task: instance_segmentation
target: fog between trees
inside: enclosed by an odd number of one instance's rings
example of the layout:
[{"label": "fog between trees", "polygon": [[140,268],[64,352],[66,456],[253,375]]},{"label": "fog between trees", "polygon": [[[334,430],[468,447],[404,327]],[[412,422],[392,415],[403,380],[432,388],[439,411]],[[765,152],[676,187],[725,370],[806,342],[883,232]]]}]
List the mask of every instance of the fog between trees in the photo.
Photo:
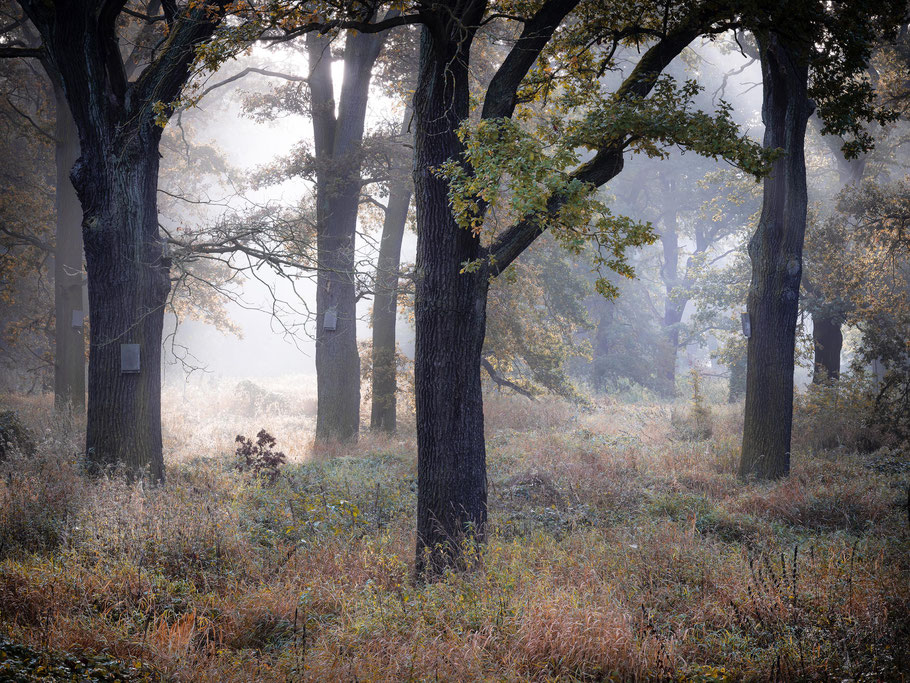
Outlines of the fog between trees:
[{"label": "fog between trees", "polygon": [[[54,403],[79,491],[94,502],[111,480],[171,495],[170,470],[196,478],[188,451],[217,468],[237,468],[273,503],[322,487],[320,512],[286,500],[293,528],[338,514],[353,534],[368,506],[365,482],[376,485],[370,533],[382,534],[385,478],[358,480],[356,494],[330,502],[336,483],[322,468],[387,449],[402,457],[402,506],[387,514],[408,550],[406,571],[419,586],[448,581],[478,564],[509,535],[500,488],[571,519],[571,539],[579,524],[608,525],[607,503],[579,485],[580,461],[604,487],[627,437],[649,452],[622,456],[651,473],[628,484],[652,497],[706,467],[727,482],[710,489],[725,514],[774,515],[762,506],[820,458],[846,458],[857,467],[888,460],[891,491],[906,487],[905,451],[910,434],[910,275],[906,154],[908,71],[907,7],[898,0],[873,8],[801,1],[786,11],[749,2],[615,5],[601,2],[423,3],[90,3],[50,6],[24,1],[0,3],[0,145],[8,162],[0,172],[0,284],[4,405],[25,415],[12,418],[34,432],[45,396]],[[572,449],[537,466],[526,460],[562,431],[599,445],[584,457]],[[678,670],[655,655],[619,668],[654,678]],[[32,435],[28,448],[10,437],[10,451],[55,458],[54,447]],[[869,527],[892,539],[895,517],[869,511]],[[689,514],[650,499],[648,511],[682,524]],[[705,451],[681,476],[668,457],[696,458],[679,444]],[[247,495],[218,478],[218,496]],[[739,676],[769,671],[742,663]]]}]

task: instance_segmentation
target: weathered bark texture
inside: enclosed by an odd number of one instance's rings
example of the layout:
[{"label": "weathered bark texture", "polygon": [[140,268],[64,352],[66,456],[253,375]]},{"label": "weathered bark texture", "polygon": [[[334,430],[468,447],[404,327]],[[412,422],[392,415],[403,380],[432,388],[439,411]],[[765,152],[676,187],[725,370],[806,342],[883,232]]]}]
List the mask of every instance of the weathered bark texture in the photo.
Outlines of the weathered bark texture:
[{"label": "weathered bark texture", "polygon": [[307,43],[310,73],[309,77],[317,170],[317,328],[315,357],[317,373],[317,410],[316,441],[357,439],[360,420],[360,363],[356,334],[356,309],[355,238],[361,186],[361,149],[371,72],[384,40],[383,34],[351,33],[347,35],[344,56],[344,76],[336,119],[332,81],[329,37],[313,33],[308,34]]},{"label": "weathered bark texture", "polygon": [[[462,149],[456,132],[469,113],[469,83],[470,45],[486,9],[486,2],[467,0],[425,10],[415,103],[416,126],[414,184],[418,234],[415,313],[416,321],[415,361],[418,447],[417,576],[437,575],[448,567],[463,567],[462,543],[483,541],[487,517],[487,493],[480,370],[486,319],[486,302],[490,279],[501,273],[548,228],[546,219],[532,214],[501,232],[488,248],[482,248],[477,237],[458,226],[449,209],[446,181],[433,170],[447,160],[460,158]],[[559,25],[578,3],[572,0],[547,0],[526,23],[519,38],[488,85],[481,114],[485,120],[513,116],[520,84]],[[660,73],[699,33],[687,25],[649,48],[617,93],[619,98],[647,97]],[[600,187],[622,170],[625,140],[618,135],[573,173],[574,179]],[[567,199],[560,194],[548,198],[546,216],[556,216]],[[490,257],[476,272],[460,272],[463,262]]]},{"label": "weathered bark texture", "polygon": [[[159,237],[157,213],[158,145],[161,130],[153,124],[122,132],[113,138],[113,149],[100,160],[84,152],[72,175],[84,208],[83,234],[91,315],[88,386],[90,399],[87,414],[87,456],[95,467],[125,466],[130,473],[147,469],[154,480],[164,478],[160,419],[161,345],[164,309],[170,287],[169,263],[163,256],[163,245]],[[140,344],[140,371],[126,374],[121,368],[121,344]]]},{"label": "weathered bark texture", "polygon": [[81,229],[82,211],[78,197],[70,179],[70,171],[79,156],[78,131],[69,110],[62,88],[55,83],[54,90],[56,106],[55,152],[56,174],[55,194],[56,226],[54,265],[55,317],[55,355],[54,378],[55,407],[59,410],[85,411],[85,339],[84,330],[85,314],[83,300],[83,253]]},{"label": "weathered bark texture", "polygon": [[461,148],[456,131],[469,112],[468,63],[473,30],[481,15],[468,10],[461,18],[464,24],[449,27],[456,34],[445,38],[424,27],[421,40],[418,87],[415,96],[416,125],[415,196],[418,227],[415,317],[416,321],[415,365],[418,451],[417,575],[441,573],[446,566],[458,566],[462,542],[483,541],[487,518],[487,493],[480,363],[485,331],[488,281],[486,273],[460,273],[462,263],[480,256],[480,239],[457,224],[449,208],[446,182],[432,171],[446,161],[460,156]]},{"label": "weathered bark texture", "polygon": [[[396,168],[391,171],[399,177],[393,177],[390,183],[388,204],[386,208],[376,273],[372,323],[372,381],[371,404],[371,430],[395,433],[397,416],[396,325],[401,247],[412,193],[412,184],[407,177],[401,177],[404,169]],[[407,138],[414,110],[409,105],[405,110],[401,131],[402,138]]]},{"label": "weathered bark texture", "polygon": [[807,198],[804,147],[806,125],[814,106],[807,96],[808,66],[801,49],[773,35],[759,37],[763,78],[763,118],[765,125],[764,145],[768,148],[782,148],[786,155],[774,163],[770,176],[765,179],[762,211],[758,227],[749,244],[749,253],[752,263],[752,276],[747,305],[752,331],[748,344],[746,401],[740,475],[769,479],[789,474],[792,418],[795,336],[807,211]]}]

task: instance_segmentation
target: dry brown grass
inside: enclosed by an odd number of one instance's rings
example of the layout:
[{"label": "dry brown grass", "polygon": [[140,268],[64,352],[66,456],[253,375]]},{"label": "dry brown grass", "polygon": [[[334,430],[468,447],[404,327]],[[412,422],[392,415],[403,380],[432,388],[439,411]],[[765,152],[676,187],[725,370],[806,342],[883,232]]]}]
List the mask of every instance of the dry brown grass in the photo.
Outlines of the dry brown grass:
[{"label": "dry brown grass", "polygon": [[[158,488],[81,476],[77,460],[79,424],[53,419],[47,400],[7,398],[39,438],[39,456],[5,462],[0,480],[0,620],[5,634],[44,652],[95,651],[140,664],[153,680],[209,681],[308,680],[575,680],[684,679],[693,680],[898,679],[910,668],[910,596],[907,521],[902,505],[908,470],[880,467],[874,456],[797,451],[790,479],[769,485],[743,485],[733,474],[741,419],[737,407],[713,406],[713,436],[705,441],[683,441],[672,426],[670,406],[602,403],[583,415],[564,402],[493,397],[488,403],[487,429],[490,472],[490,539],[474,570],[425,587],[412,583],[415,445],[412,433],[393,438],[365,433],[358,444],[312,448],[312,416],[291,410],[248,414],[236,410],[229,386],[224,391],[166,395],[167,483]],[[265,427],[293,460],[272,487],[232,469],[233,437]],[[305,392],[280,387],[292,405],[304,405]]]}]

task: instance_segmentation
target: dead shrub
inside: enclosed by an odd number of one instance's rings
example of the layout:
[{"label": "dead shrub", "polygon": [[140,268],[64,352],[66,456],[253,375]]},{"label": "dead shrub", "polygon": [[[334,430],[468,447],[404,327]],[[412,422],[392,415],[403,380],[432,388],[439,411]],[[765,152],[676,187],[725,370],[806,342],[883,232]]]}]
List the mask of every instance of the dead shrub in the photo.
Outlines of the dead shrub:
[{"label": "dead shrub", "polygon": [[85,501],[86,484],[75,456],[67,457],[40,451],[31,456],[15,450],[0,466],[0,557],[17,552],[38,552],[54,550],[67,534],[75,513]]},{"label": "dead shrub", "polygon": [[752,489],[741,499],[736,507],[740,511],[745,512],[798,527],[817,530],[843,530],[853,533],[862,533],[872,526],[884,520],[889,513],[890,502],[882,497],[881,492],[865,483],[845,481],[813,486],[802,483],[799,477],[793,477],[783,482],[764,489]]},{"label": "dead shrub", "polygon": [[888,436],[875,426],[875,389],[873,379],[860,374],[844,374],[838,381],[821,384],[811,384],[806,391],[797,394],[794,401],[793,446],[805,450],[825,450],[842,447],[852,451],[870,452],[890,441]]},{"label": "dead shrub", "polygon": [[556,675],[603,674],[628,676],[643,668],[644,663],[636,660],[635,636],[631,616],[617,607],[593,608],[590,604],[580,608],[565,598],[551,597],[529,607],[523,615],[518,626],[517,643],[528,665],[535,667],[545,666]]}]

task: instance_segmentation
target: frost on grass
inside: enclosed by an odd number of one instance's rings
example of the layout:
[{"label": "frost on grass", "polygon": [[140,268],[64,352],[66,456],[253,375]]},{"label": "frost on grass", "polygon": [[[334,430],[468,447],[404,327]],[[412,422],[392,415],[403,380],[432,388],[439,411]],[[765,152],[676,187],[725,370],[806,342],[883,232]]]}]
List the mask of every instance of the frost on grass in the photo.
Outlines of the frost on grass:
[{"label": "frost on grass", "polygon": [[[152,488],[117,477],[83,478],[78,457],[78,424],[57,424],[48,405],[31,399],[12,404],[35,439],[35,455],[14,455],[3,464],[0,484],[0,619],[4,636],[0,667],[61,666],[106,666],[119,677],[211,681],[364,679],[369,680],[736,679],[893,678],[909,667],[910,593],[907,582],[906,468],[881,465],[896,461],[892,451],[869,454],[815,448],[795,452],[789,480],[760,486],[742,484],[734,476],[738,407],[712,406],[712,433],[704,439],[681,439],[669,409],[659,405],[610,403],[581,414],[566,403],[490,397],[487,411],[490,481],[490,541],[470,571],[427,586],[412,582],[416,477],[414,437],[363,436],[359,445],[312,451],[312,417],[291,412],[245,414],[234,408],[230,389],[204,404],[171,394],[165,407],[169,475],[166,485]],[[235,436],[263,429],[278,441],[259,444],[264,452],[287,452],[287,462],[265,473],[237,470]]]}]

